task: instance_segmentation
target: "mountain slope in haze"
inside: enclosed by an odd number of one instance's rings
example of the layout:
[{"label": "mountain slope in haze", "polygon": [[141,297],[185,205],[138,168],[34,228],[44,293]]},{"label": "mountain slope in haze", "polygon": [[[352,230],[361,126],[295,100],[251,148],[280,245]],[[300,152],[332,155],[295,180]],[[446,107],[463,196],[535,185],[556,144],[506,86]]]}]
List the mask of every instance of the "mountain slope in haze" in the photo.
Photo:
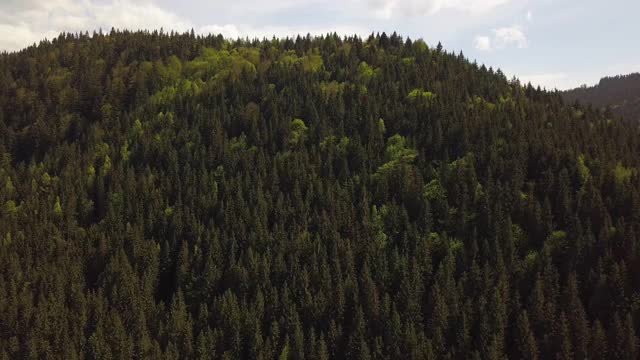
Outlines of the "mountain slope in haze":
[{"label": "mountain slope in haze", "polygon": [[566,105],[561,96],[510,81],[501,73],[427,44],[384,33],[366,38],[329,36],[232,42],[219,36],[113,31],[108,34],[65,35],[20,52],[0,55],[0,358],[177,359],[240,358],[261,359],[457,359],[552,358],[637,359],[640,312],[640,138],[637,124],[605,118],[601,112],[581,105]]},{"label": "mountain slope in haze", "polygon": [[604,108],[609,107],[614,114],[621,116],[626,119],[640,121],[640,73],[631,73],[633,74],[602,78],[598,84],[591,87],[585,86],[562,92],[563,97],[570,103],[577,101],[585,103],[589,103],[599,108]]}]

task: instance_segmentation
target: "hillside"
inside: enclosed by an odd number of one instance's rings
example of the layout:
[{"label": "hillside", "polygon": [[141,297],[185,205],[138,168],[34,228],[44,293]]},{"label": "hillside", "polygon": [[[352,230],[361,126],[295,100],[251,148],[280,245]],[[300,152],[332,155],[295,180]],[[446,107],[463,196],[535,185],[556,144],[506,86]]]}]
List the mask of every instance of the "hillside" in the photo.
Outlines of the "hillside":
[{"label": "hillside", "polygon": [[500,72],[424,43],[382,33],[368,38],[328,36],[232,42],[219,36],[113,31],[107,34],[64,35],[20,52],[0,55],[0,358],[179,359],[235,358],[266,359],[539,359],[637,359],[640,324],[640,136],[637,124],[606,118],[600,111],[581,105],[567,105],[560,95],[511,82]]},{"label": "hillside", "polygon": [[584,103],[589,103],[599,108],[605,108],[609,107],[614,114],[621,116],[626,119],[640,121],[640,73],[633,73],[633,74],[611,77],[602,78],[598,84],[592,87],[582,87],[562,92],[562,94],[566,101],[572,103],[576,101],[580,101]]}]

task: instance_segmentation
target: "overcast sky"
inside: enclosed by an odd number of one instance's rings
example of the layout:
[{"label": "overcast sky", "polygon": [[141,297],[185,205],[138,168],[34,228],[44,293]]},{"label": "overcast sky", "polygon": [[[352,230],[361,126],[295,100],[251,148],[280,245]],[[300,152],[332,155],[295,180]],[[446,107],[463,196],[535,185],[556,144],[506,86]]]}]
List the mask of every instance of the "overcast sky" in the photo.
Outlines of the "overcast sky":
[{"label": "overcast sky", "polygon": [[508,75],[549,88],[564,89],[597,82],[601,76],[621,74],[640,71],[640,0],[308,0],[82,0],[0,0],[0,50],[14,51],[64,31],[77,31],[118,28],[137,29],[194,30],[199,33],[219,33],[232,37],[277,36],[334,32],[366,36],[372,32],[397,32],[405,37],[420,38],[433,45],[441,41],[447,50],[463,51],[467,57],[502,70]]}]

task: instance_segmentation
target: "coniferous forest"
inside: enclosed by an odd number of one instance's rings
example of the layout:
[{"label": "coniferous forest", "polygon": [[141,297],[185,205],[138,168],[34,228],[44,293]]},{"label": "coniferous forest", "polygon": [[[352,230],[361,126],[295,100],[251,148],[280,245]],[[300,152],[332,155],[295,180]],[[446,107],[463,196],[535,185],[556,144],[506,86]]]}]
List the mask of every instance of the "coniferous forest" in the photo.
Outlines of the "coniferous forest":
[{"label": "coniferous forest", "polygon": [[374,34],[367,38],[330,36],[258,40],[235,40],[184,33],[112,31],[108,33],[65,34],[18,52],[0,54],[0,358],[11,359],[637,359],[639,354],[640,297],[640,128],[593,107],[564,101],[560,93],[540,90],[447,50],[393,34]]},{"label": "coniferous forest", "polygon": [[597,85],[590,87],[584,86],[562,92],[563,96],[567,102],[582,101],[580,102],[591,104],[600,108],[607,108],[615,114],[623,117],[628,120],[640,122],[640,73],[631,73],[633,74],[602,78]]}]

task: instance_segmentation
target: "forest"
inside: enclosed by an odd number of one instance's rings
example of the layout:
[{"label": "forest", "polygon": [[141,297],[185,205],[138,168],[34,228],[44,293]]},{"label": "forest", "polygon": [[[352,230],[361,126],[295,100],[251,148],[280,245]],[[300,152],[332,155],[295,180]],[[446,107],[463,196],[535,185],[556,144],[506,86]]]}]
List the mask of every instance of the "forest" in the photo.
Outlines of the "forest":
[{"label": "forest", "polygon": [[640,127],[596,106],[565,100],[560,92],[548,92],[506,77],[502,72],[421,40],[381,32],[367,37],[329,35],[263,39],[230,39],[186,33],[115,31],[65,34],[17,52],[0,54],[0,359],[630,359],[639,358],[640,312]]},{"label": "forest", "polygon": [[561,92],[565,100],[570,103],[578,101],[584,104],[590,104],[599,108],[604,108],[609,107],[611,111],[615,114],[631,121],[640,122],[640,73],[632,73],[632,74],[609,77],[602,78],[599,83],[590,87],[584,86],[574,89]]}]

